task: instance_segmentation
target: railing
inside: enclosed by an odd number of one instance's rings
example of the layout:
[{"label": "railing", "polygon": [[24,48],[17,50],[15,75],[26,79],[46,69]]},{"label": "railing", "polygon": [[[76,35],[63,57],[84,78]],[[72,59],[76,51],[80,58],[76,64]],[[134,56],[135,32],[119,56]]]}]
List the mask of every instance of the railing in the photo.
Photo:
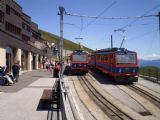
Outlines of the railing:
[{"label": "railing", "polygon": [[156,69],[148,69],[140,68],[140,75],[139,76],[148,80],[151,80],[152,81],[160,84],[160,70]]},{"label": "railing", "polygon": [[69,95],[68,97],[67,91],[68,85],[66,85],[66,81],[65,83],[63,79],[60,83],[61,93],[60,97],[61,99],[60,98],[61,108],[62,120],[75,120],[72,109],[69,99]]}]

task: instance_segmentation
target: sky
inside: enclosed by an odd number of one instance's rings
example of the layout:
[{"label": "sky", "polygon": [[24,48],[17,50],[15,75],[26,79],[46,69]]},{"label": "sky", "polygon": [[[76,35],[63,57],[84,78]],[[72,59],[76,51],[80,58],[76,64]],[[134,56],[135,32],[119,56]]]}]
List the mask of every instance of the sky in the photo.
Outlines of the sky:
[{"label": "sky", "polygon": [[[64,15],[64,32],[63,37],[77,43],[80,42],[81,44],[94,50],[99,49],[107,48],[111,47],[110,36],[113,35],[113,47],[120,47],[123,39],[125,39],[122,46],[129,50],[137,51],[139,58],[148,59],[160,59],[160,41],[159,22],[159,18],[155,16],[150,17],[136,18],[136,16],[141,16],[158,15],[158,12],[160,12],[160,0],[16,0],[17,3],[23,8],[23,12],[30,16],[33,22],[37,23],[40,29],[44,30],[57,35],[60,35],[60,16],[56,14],[59,12],[59,6],[63,6],[66,12],[72,14],[84,15],[89,16],[96,16],[100,18],[96,19],[90,18]],[[132,19],[115,19],[118,17],[129,17]],[[113,17],[114,19],[100,19],[103,17]],[[77,38],[83,38],[81,39],[75,39]]]}]

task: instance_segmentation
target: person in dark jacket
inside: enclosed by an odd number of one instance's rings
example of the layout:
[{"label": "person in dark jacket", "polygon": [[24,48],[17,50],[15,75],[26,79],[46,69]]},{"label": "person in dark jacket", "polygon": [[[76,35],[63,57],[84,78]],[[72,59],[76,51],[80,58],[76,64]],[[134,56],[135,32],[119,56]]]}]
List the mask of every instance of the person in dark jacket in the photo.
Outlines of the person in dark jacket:
[{"label": "person in dark jacket", "polygon": [[54,76],[52,77],[58,78],[59,76],[60,67],[60,63],[55,63],[54,72]]},{"label": "person in dark jacket", "polygon": [[15,63],[12,67],[12,69],[13,75],[16,80],[17,83],[18,81],[20,69],[20,64],[19,66],[20,61],[18,59],[17,63]]}]

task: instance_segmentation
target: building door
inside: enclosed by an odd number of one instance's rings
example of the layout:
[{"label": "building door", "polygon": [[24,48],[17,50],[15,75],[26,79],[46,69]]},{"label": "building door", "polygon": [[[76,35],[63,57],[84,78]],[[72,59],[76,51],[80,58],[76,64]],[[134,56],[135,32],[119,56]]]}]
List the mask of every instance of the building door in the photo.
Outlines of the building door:
[{"label": "building door", "polygon": [[12,68],[13,62],[13,55],[12,48],[8,47],[6,47],[6,65],[8,72],[10,72]]},{"label": "building door", "polygon": [[21,54],[21,58],[22,62],[21,60],[21,66],[22,70],[26,70],[27,69],[27,65],[28,63],[27,62],[28,56],[26,51],[22,50]]},{"label": "building door", "polygon": [[32,65],[32,69],[36,69],[36,54],[33,53],[32,56],[33,56]]}]

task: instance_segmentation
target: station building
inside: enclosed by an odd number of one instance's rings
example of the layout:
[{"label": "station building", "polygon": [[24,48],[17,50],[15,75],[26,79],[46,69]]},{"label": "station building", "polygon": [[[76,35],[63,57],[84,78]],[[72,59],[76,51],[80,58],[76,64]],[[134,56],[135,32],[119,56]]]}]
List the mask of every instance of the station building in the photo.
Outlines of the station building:
[{"label": "station building", "polygon": [[32,21],[31,22],[31,17],[24,13],[21,6],[17,4],[14,0],[0,0],[0,66],[7,66],[8,70],[11,71],[12,66],[18,59],[20,62],[22,72],[23,71],[30,71],[34,69],[37,69],[42,68],[42,59],[47,56],[46,50],[46,46],[42,39],[41,40],[41,35],[38,30],[38,25]]}]

